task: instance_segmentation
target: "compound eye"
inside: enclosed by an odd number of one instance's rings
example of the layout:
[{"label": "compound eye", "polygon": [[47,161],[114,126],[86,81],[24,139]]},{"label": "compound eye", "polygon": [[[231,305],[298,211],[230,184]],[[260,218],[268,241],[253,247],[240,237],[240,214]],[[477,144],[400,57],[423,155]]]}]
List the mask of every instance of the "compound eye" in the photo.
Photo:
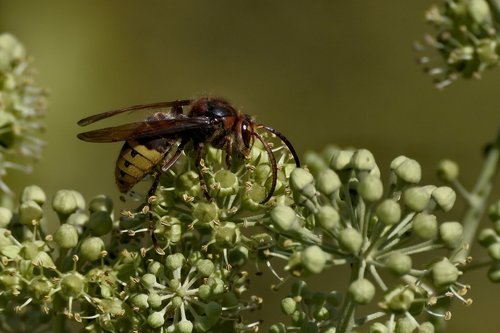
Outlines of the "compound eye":
[{"label": "compound eye", "polygon": [[241,132],[244,146],[248,149],[251,148],[252,144],[252,129],[247,121],[244,121],[242,124],[242,130]]}]

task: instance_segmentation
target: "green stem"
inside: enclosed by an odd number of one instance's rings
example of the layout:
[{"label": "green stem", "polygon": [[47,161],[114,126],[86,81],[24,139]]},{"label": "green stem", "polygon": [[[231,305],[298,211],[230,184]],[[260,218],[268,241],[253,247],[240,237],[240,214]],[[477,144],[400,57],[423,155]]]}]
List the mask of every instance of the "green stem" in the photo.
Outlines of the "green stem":
[{"label": "green stem", "polygon": [[451,260],[456,261],[464,261],[469,254],[471,246],[476,236],[477,230],[485,209],[489,195],[491,192],[493,179],[498,170],[500,154],[500,132],[499,130],[496,140],[491,146],[484,161],[482,169],[471,196],[473,199],[468,202],[468,207],[466,210],[462,219],[464,230],[463,246],[458,249],[451,257]]},{"label": "green stem", "polygon": [[491,11],[494,18],[497,22],[497,24],[500,24],[500,0],[487,0],[488,3]]},{"label": "green stem", "polygon": [[52,322],[52,332],[55,333],[63,333],[67,331],[65,325],[66,321],[66,317],[63,313],[64,307],[64,302],[62,298],[60,296],[56,295],[54,299],[54,303],[55,315]]}]

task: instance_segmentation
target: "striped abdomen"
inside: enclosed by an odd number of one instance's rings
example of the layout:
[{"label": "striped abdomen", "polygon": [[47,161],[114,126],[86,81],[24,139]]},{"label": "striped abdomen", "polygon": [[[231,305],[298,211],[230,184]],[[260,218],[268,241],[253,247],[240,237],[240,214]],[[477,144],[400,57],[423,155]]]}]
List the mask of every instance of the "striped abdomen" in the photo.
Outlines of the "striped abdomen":
[{"label": "striped abdomen", "polygon": [[161,162],[171,146],[166,139],[156,139],[144,142],[139,142],[134,140],[125,142],[121,150],[116,163],[115,176],[116,182],[120,192],[125,193],[129,191],[132,187],[147,175],[153,171],[156,166]]}]

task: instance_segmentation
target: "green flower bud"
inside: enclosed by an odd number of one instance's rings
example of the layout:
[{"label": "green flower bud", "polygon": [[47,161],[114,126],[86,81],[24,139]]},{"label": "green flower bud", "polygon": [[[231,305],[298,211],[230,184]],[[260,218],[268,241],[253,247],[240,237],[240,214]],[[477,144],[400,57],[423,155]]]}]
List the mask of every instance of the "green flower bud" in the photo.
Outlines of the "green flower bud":
[{"label": "green flower bud", "polygon": [[176,253],[174,254],[168,255],[166,258],[166,263],[165,265],[168,270],[172,270],[173,271],[182,267],[186,259],[182,253]]},{"label": "green flower bud", "polygon": [[382,197],[383,193],[383,186],[381,181],[379,177],[368,175],[361,180],[358,185],[358,191],[361,197],[366,201],[370,202],[374,202],[378,200]]},{"label": "green flower bud", "polygon": [[157,293],[151,290],[149,292],[147,301],[151,308],[155,309],[160,307],[162,304],[162,300],[161,296]]},{"label": "green flower bud", "polygon": [[404,191],[403,195],[403,199],[406,206],[412,211],[419,212],[423,210],[428,206],[430,199],[430,194],[426,190],[421,187],[413,187]]},{"label": "green flower bud", "polygon": [[325,205],[320,207],[318,211],[315,215],[316,223],[321,227],[326,230],[331,231],[339,228],[340,224],[340,216],[338,212],[333,207]]},{"label": "green flower bud", "polygon": [[342,301],[342,295],[340,292],[336,291],[332,291],[327,294],[326,301],[330,306],[336,307],[340,305]]},{"label": "green flower bud", "polygon": [[60,281],[61,295],[67,298],[71,297],[76,298],[80,297],[85,291],[86,285],[84,276],[76,272],[70,272],[65,274]]},{"label": "green flower bud", "polygon": [[480,62],[488,66],[494,66],[498,61],[500,57],[497,53],[498,44],[497,41],[487,38],[486,39],[482,39],[478,41],[476,49],[476,53],[478,56]]},{"label": "green flower bud", "polygon": [[156,276],[150,273],[147,273],[142,276],[140,281],[142,286],[146,289],[148,290],[154,287],[157,282],[156,277]]},{"label": "green flower bud", "polygon": [[407,183],[412,184],[416,184],[420,182],[421,178],[421,168],[420,164],[416,161],[412,159],[408,158],[404,156],[399,156],[391,162],[390,168],[398,178]]},{"label": "green flower bud", "polygon": [[353,151],[345,150],[336,150],[332,155],[332,157],[330,161],[330,166],[333,170],[337,171],[341,170],[350,169],[351,167],[351,160],[354,153]]},{"label": "green flower bud", "polygon": [[195,171],[187,171],[177,177],[176,182],[176,191],[179,196],[186,194],[191,196],[196,197],[201,193],[201,189],[199,180],[198,175]]},{"label": "green flower bud", "polygon": [[325,307],[319,307],[313,314],[313,316],[316,321],[320,321],[327,320],[331,317],[330,311]]},{"label": "green flower bud", "polygon": [[408,311],[412,304],[415,299],[415,296],[413,291],[407,287],[403,286],[398,286],[386,292],[384,296],[384,306],[392,311],[397,312],[401,312]]},{"label": "green flower bud", "polygon": [[297,307],[297,303],[296,302],[293,298],[289,297],[285,298],[281,301],[281,309],[285,315],[290,315],[295,311]]},{"label": "green flower bud", "polygon": [[488,246],[488,254],[495,260],[500,260],[500,243],[494,243]]},{"label": "green flower bud", "polygon": [[52,284],[48,281],[46,277],[42,276],[40,277],[36,277],[32,280],[31,281],[28,286],[30,294],[35,300],[40,301],[45,301],[48,297],[48,296],[53,290]]},{"label": "green flower bud", "polygon": [[239,227],[235,223],[231,222],[224,222],[220,227],[216,228],[213,232],[213,237],[215,240],[217,245],[222,248],[231,248],[240,241],[241,233]]},{"label": "green flower bud", "polygon": [[492,15],[487,1],[483,0],[474,0],[472,1],[467,1],[468,10],[472,18],[477,24],[482,25],[489,27],[492,23]]},{"label": "green flower bud", "polygon": [[363,278],[355,281],[350,284],[348,291],[352,298],[355,303],[360,304],[368,304],[373,298],[375,294],[375,288],[373,284],[368,280]]},{"label": "green flower bud", "polygon": [[101,210],[92,212],[90,216],[87,225],[89,229],[94,236],[102,236],[111,232],[113,226],[113,222],[110,215],[107,211]]},{"label": "green flower bud", "polygon": [[275,324],[271,325],[269,329],[269,333],[286,333],[287,331],[285,324],[284,324],[280,322],[280,323]]},{"label": "green flower bud", "polygon": [[455,202],[456,198],[456,193],[451,188],[446,186],[442,186],[435,189],[432,193],[432,197],[440,208],[445,212],[450,211],[453,206]]},{"label": "green flower bud", "polygon": [[215,267],[212,261],[207,259],[202,259],[204,260],[199,260],[196,264],[196,266],[198,273],[205,277],[207,277],[213,273],[215,269]]},{"label": "green flower bud", "polygon": [[12,212],[8,209],[4,207],[0,207],[0,228],[5,228],[9,225],[13,215]]},{"label": "green flower bud", "polygon": [[352,157],[351,158],[350,163],[353,168],[357,170],[362,170],[369,171],[377,167],[373,154],[369,151],[365,149],[360,149],[356,151],[355,151]]},{"label": "green flower bud", "polygon": [[488,273],[488,277],[493,283],[497,283],[500,282],[500,263],[496,262],[498,263],[495,263],[489,268]]},{"label": "green flower bud", "polygon": [[78,234],[77,230],[73,225],[67,224],[61,224],[54,235],[54,240],[58,245],[59,247],[67,249],[75,247],[78,243]]},{"label": "green flower bud", "polygon": [[65,219],[79,208],[81,208],[79,205],[80,200],[77,196],[75,191],[69,190],[60,190],[56,192],[52,201],[52,208],[57,212],[61,219]]},{"label": "green flower bud", "polygon": [[421,324],[420,325],[418,328],[416,333],[434,333],[435,331],[435,329],[432,323],[430,322],[425,322]]},{"label": "green flower bud", "polygon": [[494,221],[500,220],[500,199],[493,204],[491,205],[490,206],[488,210],[488,215],[491,220]]},{"label": "green flower bud", "polygon": [[404,317],[402,318],[398,318],[396,325],[396,333],[413,333],[417,327],[416,326],[414,322],[408,318]]},{"label": "green flower bud", "polygon": [[201,285],[198,289],[198,293],[200,297],[200,298],[205,300],[209,298],[211,296],[212,292],[210,286],[203,284],[205,285]]},{"label": "green flower bud", "polygon": [[295,326],[301,326],[307,319],[307,315],[305,312],[298,310],[297,310],[292,314],[291,318],[292,324]]},{"label": "green flower bud", "polygon": [[239,183],[238,178],[235,174],[230,171],[225,169],[220,169],[222,170],[217,171],[213,177],[214,178],[210,178],[211,182],[209,184],[212,186],[216,186],[217,194],[218,196],[223,197],[229,196],[237,193],[239,189]]},{"label": "green flower bud", "polygon": [[214,203],[200,202],[194,206],[192,213],[193,219],[205,224],[213,221],[217,219],[219,214],[218,207]]},{"label": "green flower bud", "polygon": [[104,243],[102,239],[98,237],[90,237],[85,239],[81,242],[80,252],[82,256],[82,257],[90,261],[93,261],[98,259],[102,257],[102,253],[105,249],[105,247]]},{"label": "green flower bud", "polygon": [[387,327],[384,324],[377,322],[371,325],[369,329],[369,333],[387,333],[388,331]]},{"label": "green flower bud", "polygon": [[315,184],[318,191],[325,195],[330,196],[340,188],[341,182],[337,174],[333,170],[329,169],[325,169],[320,171],[317,175]]},{"label": "green flower bud", "polygon": [[458,222],[443,222],[439,227],[439,233],[441,241],[450,249],[454,249],[460,245],[462,241],[463,237],[463,226]]},{"label": "green flower bud", "polygon": [[478,241],[482,246],[486,247],[499,241],[499,239],[495,230],[491,228],[485,228],[480,231],[478,235]]},{"label": "green flower bud", "polygon": [[99,211],[103,211],[108,213],[109,216],[113,210],[113,202],[110,198],[105,195],[98,195],[91,199],[89,203],[89,211],[92,213]]},{"label": "green flower bud", "polygon": [[316,175],[327,168],[327,164],[323,158],[318,154],[313,152],[306,152],[305,156],[304,157],[304,163],[311,172],[315,175]]},{"label": "green flower bud", "polygon": [[360,250],[363,242],[362,235],[356,230],[352,228],[346,228],[341,230],[338,237],[339,243],[343,249],[347,251],[352,254],[357,254]]},{"label": "green flower bud", "polygon": [[32,226],[33,225],[33,221],[40,221],[43,216],[43,211],[41,207],[34,201],[30,200],[22,203],[19,208],[19,219],[20,223],[25,224],[23,225]]},{"label": "green flower bud", "polygon": [[88,223],[89,217],[89,216],[84,213],[77,212],[72,214],[67,218],[66,223],[72,225],[78,230],[79,234],[81,234],[84,226]]},{"label": "green flower bud", "polygon": [[34,266],[46,268],[51,269],[56,269],[56,267],[52,259],[48,253],[41,251],[40,251],[32,261],[32,262]]},{"label": "green flower bud", "polygon": [[260,184],[266,183],[264,182],[271,177],[271,166],[268,164],[260,164],[255,167],[253,174],[254,181]]},{"label": "green flower bud", "polygon": [[281,230],[286,232],[291,231],[298,231],[301,229],[301,225],[296,215],[295,211],[291,208],[287,206],[283,205],[278,205],[271,211],[270,216],[273,223],[275,225]]},{"label": "green flower bud", "polygon": [[160,311],[158,312],[152,312],[148,317],[146,323],[152,328],[158,328],[164,325],[165,322],[164,313]]},{"label": "green flower bud", "polygon": [[164,267],[160,262],[156,261],[152,261],[148,263],[147,272],[155,275],[156,276],[162,275],[164,272]]},{"label": "green flower bud", "polygon": [[438,164],[437,174],[440,179],[446,182],[449,182],[457,179],[459,175],[459,168],[457,163],[451,160],[444,159],[446,160],[441,160]]},{"label": "green flower bud", "polygon": [[142,294],[135,294],[135,295],[131,297],[130,301],[132,305],[132,306],[136,307],[140,309],[145,309],[149,308],[148,297],[148,295],[144,294],[140,293]]},{"label": "green flower bud", "polygon": [[109,299],[102,299],[98,302],[99,306],[99,309],[104,313],[108,314],[112,316],[116,316],[123,315],[125,311],[123,307],[123,302],[120,300],[116,298],[111,298]]},{"label": "green flower bud", "polygon": [[249,257],[249,252],[248,248],[242,245],[232,248],[229,252],[229,253],[228,257],[230,265],[234,267],[240,267],[244,266],[247,262]]},{"label": "green flower bud", "polygon": [[46,199],[46,197],[45,193],[39,186],[35,185],[31,185],[24,188],[24,189],[21,196],[21,203],[23,202],[30,201],[30,200],[34,201],[41,206],[45,203]]},{"label": "green flower bud", "polygon": [[436,263],[432,267],[432,279],[435,286],[439,288],[443,287],[447,287],[447,286],[456,282],[461,273],[446,257],[440,261]]},{"label": "green flower bud", "polygon": [[405,254],[399,252],[395,252],[388,257],[386,263],[388,269],[393,273],[399,276],[406,274],[411,270],[412,266],[412,261],[411,257]]},{"label": "green flower bud", "polygon": [[243,208],[247,209],[251,211],[255,211],[260,210],[262,206],[260,203],[265,199],[267,194],[265,187],[255,183],[249,189],[244,192],[243,201]]},{"label": "green flower bud", "polygon": [[177,332],[180,333],[191,333],[193,330],[193,326],[192,322],[187,320],[188,319],[183,319],[177,323]]},{"label": "green flower bud", "polygon": [[327,262],[328,258],[327,254],[317,245],[310,246],[302,251],[302,264],[305,269],[309,272],[314,274],[318,274],[322,272]]},{"label": "green flower bud", "polygon": [[412,229],[420,238],[425,239],[432,239],[437,236],[438,230],[438,225],[436,217],[433,215],[425,213],[420,213],[415,216],[413,220]]},{"label": "green flower bud", "polygon": [[[179,309],[183,303],[183,301],[182,297],[176,296],[172,298],[171,303],[174,309]],[[181,290],[183,289],[179,289],[179,291]]]},{"label": "green flower bud", "polygon": [[209,302],[205,307],[205,313],[207,317],[211,318],[218,318],[220,315],[222,311],[222,306],[216,302]]},{"label": "green flower bud", "polygon": [[[311,173],[310,173],[304,169],[300,168],[295,168],[292,172],[290,178],[290,186],[294,194],[294,198],[300,198],[303,196],[308,199],[313,198],[316,192],[314,185],[314,179]],[[296,201],[304,201],[300,199]]]},{"label": "green flower bud", "polygon": [[375,213],[379,220],[386,225],[393,225],[399,222],[401,217],[401,208],[397,201],[390,199],[386,199],[379,204],[377,208]]}]

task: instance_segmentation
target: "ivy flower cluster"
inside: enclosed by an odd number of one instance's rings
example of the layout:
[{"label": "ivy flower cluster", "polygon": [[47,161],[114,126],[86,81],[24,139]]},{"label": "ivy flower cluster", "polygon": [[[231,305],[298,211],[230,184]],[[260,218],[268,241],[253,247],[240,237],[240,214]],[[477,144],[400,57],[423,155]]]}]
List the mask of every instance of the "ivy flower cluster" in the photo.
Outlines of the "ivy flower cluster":
[{"label": "ivy flower cluster", "polygon": [[[423,43],[415,44],[418,51],[426,51],[425,55],[419,56],[419,61],[429,75],[433,77],[436,87],[443,88],[460,78],[480,78],[483,72],[498,65],[500,53],[500,33],[498,29],[500,22],[500,2],[496,0],[445,0],[443,6],[433,5],[426,13],[425,18],[436,30],[436,35],[426,35]],[[430,49],[437,51],[436,53],[426,52]]]},{"label": "ivy flower cluster", "polygon": [[[298,277],[319,273],[339,265],[350,265],[352,273],[347,294],[340,300],[336,290],[324,293],[303,288],[295,289],[282,303],[283,312],[291,317],[291,324],[280,323],[272,326],[271,332],[349,332],[356,327],[378,320],[371,326],[372,332],[434,332],[434,326],[429,322],[419,322],[422,314],[448,319],[452,313],[439,310],[436,306],[439,300],[454,298],[467,305],[472,301],[464,297],[470,287],[460,282],[461,268],[467,260],[454,260],[453,254],[463,251],[463,226],[457,221],[437,221],[436,212],[448,212],[453,206],[457,195],[449,186],[420,185],[421,168],[418,162],[405,156],[396,157],[391,163],[388,184],[384,187],[378,167],[372,154],[366,150],[342,150],[328,148],[323,155],[310,154],[306,160],[309,170],[298,168],[291,172],[290,183],[295,206],[280,202],[267,216],[266,227],[281,238],[266,252],[267,257],[286,259],[285,270]],[[376,304],[380,310],[373,313],[363,313],[361,305]]]},{"label": "ivy flower cluster", "polygon": [[31,61],[27,56],[24,46],[11,34],[5,33],[0,35],[0,193],[13,194],[3,180],[8,169],[15,169],[27,172],[31,170],[29,163],[41,157],[41,150],[44,143],[38,136],[44,126],[42,120],[45,109],[45,91],[34,83],[34,72],[31,66]]},{"label": "ivy flower cluster", "polygon": [[[59,190],[52,199],[52,208],[59,220],[59,227],[52,233],[47,232],[48,218],[44,210],[47,199],[42,189],[36,185],[26,188],[16,209],[0,208],[0,281],[1,327],[4,332],[28,331],[39,332],[49,331],[62,332],[66,330],[65,322],[69,320],[81,323],[87,332],[219,332],[223,331],[246,332],[256,331],[260,322],[246,322],[243,318],[245,312],[256,310],[261,306],[262,298],[248,294],[249,273],[243,268],[251,258],[257,261],[272,240],[259,225],[267,211],[278,202],[292,202],[287,189],[287,179],[294,165],[287,150],[275,145],[275,154],[278,158],[279,174],[278,186],[271,200],[264,204],[260,204],[267,195],[271,172],[266,150],[256,144],[249,159],[232,159],[232,169],[227,169],[225,156],[218,150],[209,150],[203,163],[203,170],[212,200],[207,200],[201,190],[197,173],[193,171],[192,156],[185,156],[162,178],[156,194],[148,198],[133,211],[122,211],[119,219],[114,216],[112,200],[104,196],[97,196],[86,203],[81,194],[72,190]],[[18,320],[24,316],[29,320]]]}]

